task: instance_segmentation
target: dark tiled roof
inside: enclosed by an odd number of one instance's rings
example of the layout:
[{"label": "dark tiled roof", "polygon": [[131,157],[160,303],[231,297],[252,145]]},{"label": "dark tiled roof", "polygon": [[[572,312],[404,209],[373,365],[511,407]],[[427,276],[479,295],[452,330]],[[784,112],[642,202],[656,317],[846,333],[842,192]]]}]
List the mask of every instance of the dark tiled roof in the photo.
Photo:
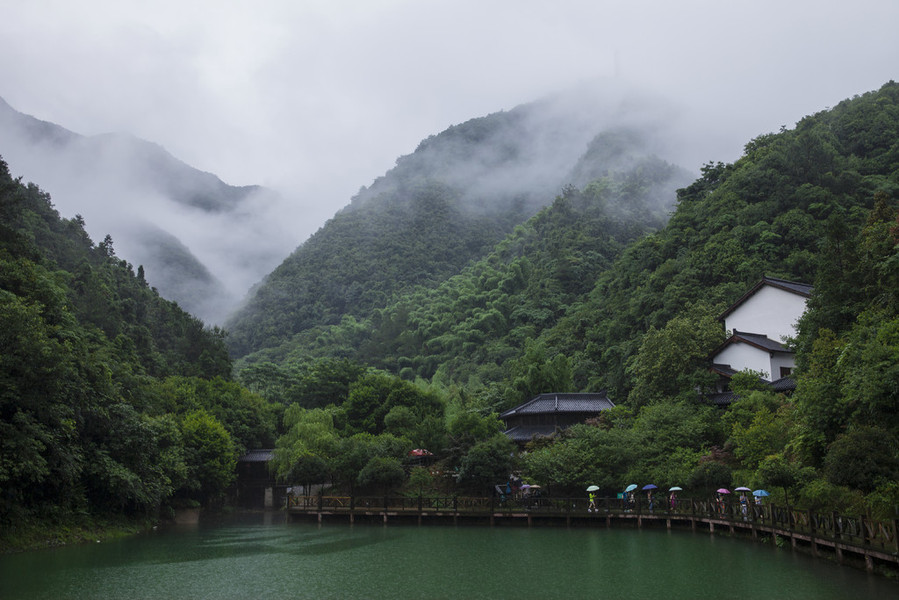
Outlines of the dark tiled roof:
[{"label": "dark tiled roof", "polygon": [[553,435],[557,429],[552,425],[534,425],[532,426],[521,426],[513,427],[503,433],[517,443],[525,443],[531,441],[535,436],[542,437],[547,437]]},{"label": "dark tiled roof", "polygon": [[[781,343],[764,336],[766,335],[741,332],[735,330],[731,336],[717,348],[713,352],[709,358],[714,358],[726,347],[731,344],[738,343],[747,343],[758,348],[772,353],[779,352],[786,353],[791,351]],[[713,369],[716,366],[730,368],[730,365],[712,364]]]},{"label": "dark tiled roof", "polygon": [[806,297],[810,297],[813,290],[813,286],[808,284],[764,276],[762,282],[768,285],[796,293]]},{"label": "dark tiled roof", "polygon": [[[724,392],[709,394],[704,397],[705,401],[720,407],[724,407],[729,405],[740,398],[736,393],[729,391]],[[787,376],[766,384],[772,391],[778,393],[788,393],[795,390],[796,384],[794,378]]]},{"label": "dark tiled roof", "polygon": [[720,407],[727,406],[739,398],[739,396],[733,392],[729,391],[706,395],[705,398],[706,402]]},{"label": "dark tiled roof", "polygon": [[256,450],[250,450],[238,459],[239,462],[270,462],[273,458],[274,449],[258,449]]},{"label": "dark tiled roof", "polygon": [[769,339],[766,335],[734,331],[731,339],[735,341],[743,341],[750,344],[771,352],[790,352],[781,342]]},{"label": "dark tiled roof", "polygon": [[781,392],[794,391],[796,388],[796,384],[795,380],[791,376],[787,376],[771,382],[770,386],[774,392]]},{"label": "dark tiled roof", "polygon": [[500,418],[505,419],[514,415],[531,414],[576,413],[595,413],[615,407],[604,391],[597,394],[583,393],[554,393],[541,394],[522,404],[501,414]]},{"label": "dark tiled roof", "polygon": [[807,284],[765,276],[761,280],[720,315],[717,319],[722,320],[731,313],[747,299],[754,294],[765,285],[791,292],[809,298],[814,287]]},{"label": "dark tiled roof", "polygon": [[738,371],[734,369],[729,365],[722,364],[716,363],[712,363],[710,367],[711,370],[727,377],[731,377],[737,373]]}]

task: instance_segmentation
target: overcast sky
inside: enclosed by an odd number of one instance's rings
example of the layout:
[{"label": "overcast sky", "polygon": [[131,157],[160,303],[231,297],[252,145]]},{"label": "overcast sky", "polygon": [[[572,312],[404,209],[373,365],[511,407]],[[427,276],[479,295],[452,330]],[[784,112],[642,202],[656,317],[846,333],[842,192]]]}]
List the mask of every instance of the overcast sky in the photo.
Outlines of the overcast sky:
[{"label": "overcast sky", "polygon": [[757,0],[750,2],[663,0],[258,0],[242,2],[225,0],[0,0],[0,94],[16,109],[86,135],[116,131],[130,133],[160,144],[183,161],[236,185],[265,184],[286,193],[299,213],[298,234],[304,240],[359,189],[392,167],[397,156],[412,152],[421,139],[467,119],[503,110],[585,81],[610,78],[672,98],[687,123],[696,124],[695,145],[685,149],[680,164],[694,171],[707,160],[734,161],[752,136],[792,126],[801,118],[899,77],[899,0]]}]

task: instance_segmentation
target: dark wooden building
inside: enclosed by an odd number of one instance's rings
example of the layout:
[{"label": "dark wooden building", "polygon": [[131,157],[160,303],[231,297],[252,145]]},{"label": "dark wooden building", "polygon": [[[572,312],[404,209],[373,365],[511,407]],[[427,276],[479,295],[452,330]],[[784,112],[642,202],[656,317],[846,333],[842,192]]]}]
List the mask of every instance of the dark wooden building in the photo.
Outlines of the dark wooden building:
[{"label": "dark wooden building", "polygon": [[538,436],[551,436],[556,432],[598,416],[603,410],[607,410],[615,406],[604,391],[597,393],[551,393],[541,394],[530,400],[501,414],[500,418],[505,422],[506,428],[505,434],[521,446]]},{"label": "dark wooden building", "polygon": [[238,507],[255,509],[272,508],[282,505],[284,492],[283,486],[278,486],[274,474],[269,470],[274,451],[270,449],[259,449],[249,451],[238,459],[237,464],[236,493]]}]

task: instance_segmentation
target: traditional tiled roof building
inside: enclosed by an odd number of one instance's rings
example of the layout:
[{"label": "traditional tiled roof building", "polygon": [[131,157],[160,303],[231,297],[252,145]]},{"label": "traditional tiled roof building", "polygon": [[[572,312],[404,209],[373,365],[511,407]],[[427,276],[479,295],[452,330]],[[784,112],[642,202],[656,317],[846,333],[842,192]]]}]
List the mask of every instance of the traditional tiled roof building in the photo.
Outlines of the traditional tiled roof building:
[{"label": "traditional tiled roof building", "polygon": [[795,388],[795,383],[790,376],[795,366],[794,352],[785,345],[786,340],[795,336],[797,323],[805,310],[807,301],[813,291],[811,285],[770,277],[764,277],[759,282],[718,317],[731,336],[712,353],[710,370],[720,376],[717,388],[714,393],[707,395],[707,400],[723,407],[735,399],[734,394],[728,390],[729,379],[736,373],[748,369],[762,374],[764,380],[775,391],[788,392]]},{"label": "traditional tiled roof building", "polygon": [[603,410],[607,410],[616,406],[608,397],[606,391],[598,393],[549,393],[541,394],[526,402],[501,414],[500,418],[507,424],[505,434],[518,444],[522,445],[539,436],[549,436],[572,425],[584,422],[588,419],[597,417]]}]

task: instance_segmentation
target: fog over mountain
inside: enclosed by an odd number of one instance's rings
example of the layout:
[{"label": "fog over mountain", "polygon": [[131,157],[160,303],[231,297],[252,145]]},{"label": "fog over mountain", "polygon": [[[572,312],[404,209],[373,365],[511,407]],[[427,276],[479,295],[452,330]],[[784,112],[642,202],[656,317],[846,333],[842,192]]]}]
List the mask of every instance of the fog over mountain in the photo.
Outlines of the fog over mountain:
[{"label": "fog over mountain", "polygon": [[689,133],[676,156],[660,155],[695,172],[707,161],[736,161],[748,139],[792,125],[806,115],[897,78],[899,1],[857,0],[850,5],[809,0],[758,0],[750,5],[692,0],[590,1],[478,0],[259,0],[253,3],[204,0],[158,0],[150,4],[112,0],[0,0],[0,95],[19,110],[88,136],[122,131],[159,144],[186,163],[234,185],[262,184],[290,199],[278,213],[297,233],[293,245],[307,238],[357,192],[390,169],[397,157],[411,153],[420,141],[451,126],[588,82],[603,81],[650,91],[673,100],[669,123]]},{"label": "fog over mountain", "polygon": [[97,243],[110,234],[117,255],[145,269],[147,280],[165,297],[176,301],[190,312],[209,323],[220,323],[255,281],[271,269],[298,243],[278,208],[283,200],[270,190],[255,186],[234,187],[226,184],[217,177],[188,166],[157,145],[123,133],[84,136],[19,112],[0,98],[0,153],[10,166],[12,173],[36,184],[50,194],[57,209],[68,219],[80,214],[92,239]]},{"label": "fog over mountain", "polygon": [[[474,210],[506,209],[502,199],[516,199],[528,213],[548,204],[566,184],[584,185],[602,173],[574,173],[571,166],[583,156],[596,134],[613,129],[627,129],[641,132],[643,154],[657,154],[676,164],[686,141],[685,132],[679,129],[676,108],[669,100],[611,82],[578,85],[488,116],[472,115],[470,119],[423,140],[413,152],[397,159],[396,166],[354,197],[353,204],[357,205],[379,195],[393,191],[397,183],[415,177],[424,179],[433,177],[463,192],[463,204]],[[603,157],[606,167],[622,168],[623,154],[613,166],[611,157]]]},{"label": "fog over mountain", "polygon": [[[148,281],[166,296],[209,323],[222,323],[249,291],[302,243],[310,226],[282,196],[259,186],[231,187],[212,174],[192,168],[156,144],[121,132],[86,136],[24,114],[0,99],[0,152],[15,175],[34,182],[51,194],[54,204],[64,217],[82,216],[95,243],[111,234],[116,253],[136,266],[144,265]],[[592,138],[601,131],[629,127],[640,133],[643,154],[656,153],[675,162],[684,140],[672,103],[607,81],[602,85],[582,85],[484,117],[477,116],[429,136],[396,161],[395,167],[373,181],[359,181],[360,192],[344,201],[350,211],[381,195],[404,196],[395,188],[434,179],[459,191],[461,206],[474,213],[518,210],[523,219],[551,201],[566,184],[586,185],[590,178],[573,166],[587,150]],[[672,194],[660,204],[673,202]]]},{"label": "fog over mountain", "polygon": [[432,287],[459,273],[471,260],[479,260],[516,227],[550,204],[571,186],[584,186],[603,177],[631,181],[634,193],[617,195],[607,211],[651,229],[665,222],[676,201],[675,189],[688,185],[697,175],[662,159],[659,155],[676,155],[683,142],[670,117],[671,107],[666,101],[616,86],[580,86],[511,109],[469,119],[423,140],[412,153],[397,158],[395,167],[353,196],[353,200],[291,254],[251,292],[246,304],[226,322],[229,347],[235,357],[287,341],[295,334],[341,321],[346,316],[365,318],[391,298],[419,286]]}]

